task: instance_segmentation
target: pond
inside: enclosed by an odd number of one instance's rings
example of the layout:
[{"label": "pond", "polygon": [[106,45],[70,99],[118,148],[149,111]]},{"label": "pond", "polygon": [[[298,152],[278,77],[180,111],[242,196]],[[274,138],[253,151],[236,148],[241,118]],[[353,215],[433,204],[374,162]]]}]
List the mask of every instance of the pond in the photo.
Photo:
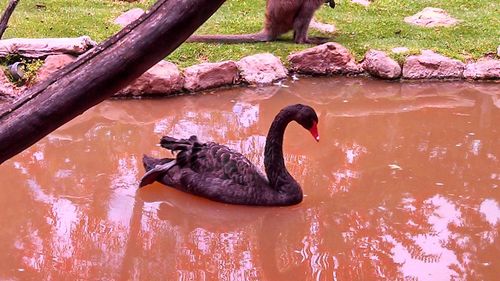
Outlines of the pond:
[{"label": "pond", "polygon": [[[110,100],[96,106],[0,166],[1,195],[0,234],[0,280],[74,280],[79,279],[166,280],[493,280],[500,275],[500,126],[500,84],[455,82],[400,83],[357,78],[303,78],[268,87],[240,88],[160,99]],[[203,141],[213,140],[239,150],[262,169],[265,137],[272,118],[283,106],[301,102],[314,107],[319,116],[320,143],[296,123],[290,124],[285,135],[285,162],[290,172],[304,188],[304,202],[290,207],[255,207],[226,205],[183,193],[156,183],[138,190],[138,182],[144,172],[141,161],[144,153],[161,158],[171,154],[156,145],[162,135],[185,137],[195,134]]]}]

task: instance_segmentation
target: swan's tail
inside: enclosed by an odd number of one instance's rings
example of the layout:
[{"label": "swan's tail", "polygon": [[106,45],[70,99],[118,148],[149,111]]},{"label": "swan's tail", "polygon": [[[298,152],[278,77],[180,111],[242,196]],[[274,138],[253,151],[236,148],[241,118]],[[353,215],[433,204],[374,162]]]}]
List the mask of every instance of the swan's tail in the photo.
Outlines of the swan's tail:
[{"label": "swan's tail", "polygon": [[169,158],[158,159],[145,155],[143,157],[143,164],[146,171],[140,182],[139,187],[143,187],[144,186],[152,183],[165,173],[176,164],[175,159]]},{"label": "swan's tail", "polygon": [[140,187],[150,184],[166,175],[169,170],[176,165],[181,166],[181,167],[188,162],[192,154],[195,154],[203,146],[198,141],[196,136],[192,136],[188,139],[178,139],[167,136],[163,136],[160,141],[160,145],[165,148],[178,153],[176,159],[168,158],[158,159],[145,155],[143,157],[143,164],[146,171],[140,182]]},{"label": "swan's tail", "polygon": [[146,171],[146,172],[152,169],[158,165],[162,165],[171,161],[175,159],[168,158],[158,159],[147,155],[143,155],[143,165]]}]

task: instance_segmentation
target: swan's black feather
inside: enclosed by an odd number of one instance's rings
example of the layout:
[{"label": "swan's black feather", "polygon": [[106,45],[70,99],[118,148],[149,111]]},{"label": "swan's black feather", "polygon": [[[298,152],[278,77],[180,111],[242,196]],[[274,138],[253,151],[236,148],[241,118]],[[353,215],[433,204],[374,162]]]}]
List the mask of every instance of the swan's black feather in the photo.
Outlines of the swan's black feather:
[{"label": "swan's black feather", "polygon": [[186,168],[209,178],[218,178],[222,180],[230,180],[238,184],[245,186],[256,186],[261,185],[263,181],[267,181],[260,171],[243,155],[230,149],[226,146],[212,142],[204,143],[199,142],[195,135],[188,139],[177,139],[167,136],[162,138],[160,142],[161,146],[172,151],[177,154],[176,158],[178,166],[182,169]]},{"label": "swan's black feather", "polygon": [[284,163],[282,149],[284,131],[289,121],[296,121],[308,130],[319,122],[316,114],[312,108],[302,105],[295,105],[284,108],[276,117],[272,124],[267,137],[264,162],[267,173],[267,177],[262,174],[256,166],[240,153],[232,150],[226,146],[212,142],[203,143],[198,140],[196,136],[192,136],[188,139],[178,139],[168,136],[161,137],[160,145],[176,154],[176,158],[155,159],[145,155],[143,160],[147,172],[141,184],[148,184],[152,179],[186,192],[217,201],[235,204],[260,205],[288,205],[300,203],[303,197],[301,188],[285,168]]}]

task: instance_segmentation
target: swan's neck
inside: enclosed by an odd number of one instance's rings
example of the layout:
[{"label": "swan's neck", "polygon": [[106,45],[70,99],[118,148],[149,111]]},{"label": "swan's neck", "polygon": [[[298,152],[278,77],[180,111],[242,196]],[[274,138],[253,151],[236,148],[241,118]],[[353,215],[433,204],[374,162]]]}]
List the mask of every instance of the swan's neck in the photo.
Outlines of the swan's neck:
[{"label": "swan's neck", "polygon": [[289,196],[302,198],[302,191],[299,185],[286,169],[283,156],[283,142],[285,129],[290,122],[294,120],[294,113],[287,110],[282,110],[277,115],[271,125],[267,137],[264,155],[264,164],[266,173],[271,187],[276,190],[281,192]]}]

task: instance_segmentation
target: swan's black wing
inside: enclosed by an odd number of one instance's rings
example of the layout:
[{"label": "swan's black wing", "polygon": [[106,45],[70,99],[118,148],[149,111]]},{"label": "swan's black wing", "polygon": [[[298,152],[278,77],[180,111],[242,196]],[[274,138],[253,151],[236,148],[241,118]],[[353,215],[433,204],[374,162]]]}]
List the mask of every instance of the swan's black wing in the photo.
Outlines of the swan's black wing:
[{"label": "swan's black wing", "polygon": [[246,157],[239,153],[234,151],[223,145],[212,142],[202,143],[197,140],[196,136],[192,136],[188,139],[177,139],[166,136],[161,139],[160,145],[163,147],[177,153],[176,160],[178,166],[182,169],[187,168],[197,173],[206,177],[217,178],[224,180],[228,179],[235,183],[240,185],[256,187],[263,185],[267,185],[267,180],[262,174]]}]

